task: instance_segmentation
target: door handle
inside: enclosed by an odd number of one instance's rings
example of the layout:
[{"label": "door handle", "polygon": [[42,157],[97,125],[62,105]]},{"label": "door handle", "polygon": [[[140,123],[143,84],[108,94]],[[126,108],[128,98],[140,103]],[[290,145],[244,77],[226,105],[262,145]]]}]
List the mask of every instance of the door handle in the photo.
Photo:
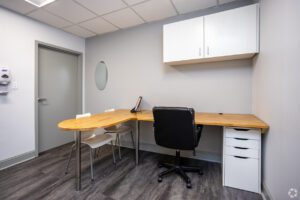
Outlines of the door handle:
[{"label": "door handle", "polygon": [[236,158],[244,159],[248,159],[250,157],[237,156],[233,156]]},{"label": "door handle", "polygon": [[47,101],[47,98],[37,98],[38,102]]},{"label": "door handle", "polygon": [[239,140],[245,140],[245,141],[250,139],[244,138],[239,138],[235,137],[234,139]]},{"label": "door handle", "polygon": [[235,147],[233,148],[245,150],[249,149],[250,148],[242,147]]}]

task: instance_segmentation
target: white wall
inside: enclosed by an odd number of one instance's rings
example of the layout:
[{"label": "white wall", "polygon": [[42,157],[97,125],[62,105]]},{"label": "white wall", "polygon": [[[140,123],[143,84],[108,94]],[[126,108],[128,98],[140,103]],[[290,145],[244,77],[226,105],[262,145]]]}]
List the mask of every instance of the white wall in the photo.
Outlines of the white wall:
[{"label": "white wall", "polygon": [[6,10],[0,7],[0,66],[5,66],[11,68],[13,80],[17,81],[18,89],[5,96],[0,96],[0,161],[29,152],[33,151],[35,147],[35,140],[34,101],[34,93],[35,41],[36,40],[70,49],[84,53],[85,49],[85,40],[59,30]]},{"label": "white wall", "polygon": [[299,21],[300,17],[300,1],[296,0],[261,0],[261,20],[260,53],[254,63],[253,80],[253,109],[254,113],[267,122],[270,126],[270,130],[263,138],[263,183],[274,200],[289,199],[288,192],[290,188],[294,188],[298,190],[298,197],[294,199],[300,199],[300,175],[299,171],[300,167],[300,150],[299,146],[300,138],[300,94],[299,90],[300,82],[300,39],[299,35],[300,31],[300,25]]},{"label": "white wall", "polygon": [[[162,28],[163,24],[178,20],[185,19],[186,15],[159,22],[153,23],[92,38],[86,40],[86,111],[94,113],[101,112],[108,108],[129,108],[134,106],[138,96],[143,96],[142,108],[146,109],[150,109],[154,106],[164,105],[167,106],[184,106],[193,107],[196,111],[207,112],[242,113],[251,113],[251,85],[252,65],[250,60],[245,60],[178,66],[170,66],[162,64]],[[199,151],[217,154],[217,159],[220,159],[222,143],[221,127],[205,127],[203,137],[199,146]],[[95,67],[100,60],[106,61],[108,69],[108,83],[105,91],[98,91],[95,86],[94,75]],[[151,123],[143,123],[141,141],[143,143],[142,148],[146,149],[145,144],[155,144]],[[211,157],[207,159],[216,159]],[[156,147],[154,146],[147,149]]]}]

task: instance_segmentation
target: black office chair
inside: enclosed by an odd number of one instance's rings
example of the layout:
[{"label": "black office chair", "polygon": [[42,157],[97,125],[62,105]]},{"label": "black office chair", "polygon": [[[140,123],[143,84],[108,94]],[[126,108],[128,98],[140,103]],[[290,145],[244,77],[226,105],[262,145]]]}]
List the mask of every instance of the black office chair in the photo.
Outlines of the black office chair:
[{"label": "black office chair", "polygon": [[153,107],[154,122],[154,126],[155,140],[158,145],[172,149],[176,149],[176,160],[175,164],[165,163],[159,163],[159,167],[164,167],[169,169],[159,174],[158,178],[158,182],[161,182],[164,176],[170,173],[175,172],[181,176],[187,184],[187,189],[192,187],[190,178],[186,174],[185,172],[198,172],[201,176],[203,173],[201,167],[189,166],[182,166],[180,159],[180,150],[193,150],[195,153],[195,149],[198,145],[200,139],[203,126],[196,126],[195,121],[195,114],[194,109],[190,108],[178,107]]}]

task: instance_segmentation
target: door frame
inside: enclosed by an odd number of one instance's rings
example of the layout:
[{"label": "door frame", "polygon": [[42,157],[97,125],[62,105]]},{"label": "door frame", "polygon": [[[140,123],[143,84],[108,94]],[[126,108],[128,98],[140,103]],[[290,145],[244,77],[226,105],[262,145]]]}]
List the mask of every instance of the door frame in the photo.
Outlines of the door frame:
[{"label": "door frame", "polygon": [[35,157],[39,157],[39,119],[38,110],[39,112],[37,97],[38,99],[39,79],[39,48],[42,47],[52,50],[68,53],[77,56],[78,60],[78,80],[79,80],[77,84],[79,92],[78,94],[79,102],[78,112],[82,112],[84,109],[84,78],[83,53],[78,51],[77,51],[54,45],[36,40],[35,43],[35,64],[34,71],[35,69],[34,80],[34,110],[35,136],[35,147],[34,151]]}]

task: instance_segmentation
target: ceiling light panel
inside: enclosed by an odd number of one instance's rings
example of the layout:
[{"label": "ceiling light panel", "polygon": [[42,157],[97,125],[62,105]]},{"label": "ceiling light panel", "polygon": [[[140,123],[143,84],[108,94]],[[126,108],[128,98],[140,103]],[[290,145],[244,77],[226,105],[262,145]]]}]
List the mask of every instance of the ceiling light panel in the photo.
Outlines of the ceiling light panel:
[{"label": "ceiling light panel", "polygon": [[44,6],[51,3],[55,1],[56,0],[24,0],[27,2],[35,6],[40,7]]}]

